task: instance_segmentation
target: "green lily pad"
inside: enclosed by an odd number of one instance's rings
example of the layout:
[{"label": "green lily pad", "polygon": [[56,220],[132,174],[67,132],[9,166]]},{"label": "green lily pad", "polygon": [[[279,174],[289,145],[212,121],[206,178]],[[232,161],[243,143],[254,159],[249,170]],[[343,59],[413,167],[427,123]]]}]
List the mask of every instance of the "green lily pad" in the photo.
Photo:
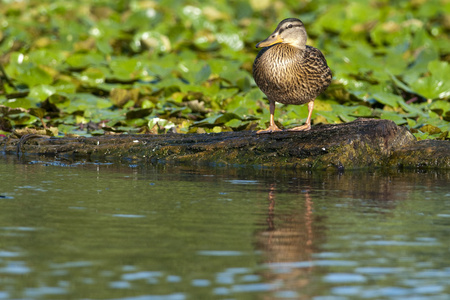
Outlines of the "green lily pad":
[{"label": "green lily pad", "polygon": [[211,69],[209,65],[210,64],[204,64],[202,68],[196,73],[194,79],[195,77],[194,83],[199,84],[197,83],[201,83],[207,80],[209,77],[211,73]]},{"label": "green lily pad", "polygon": [[242,126],[248,123],[248,122],[243,121],[238,119],[233,119],[229,121],[224,124],[226,126],[233,128],[237,128]]},{"label": "green lily pad", "polygon": [[41,119],[45,116],[46,112],[46,110],[41,108],[31,108],[29,111],[30,114],[39,118],[40,119]]},{"label": "green lily pad", "polygon": [[436,134],[441,133],[441,129],[435,126],[428,124],[423,126],[419,129],[419,130],[423,132],[426,132],[430,134]]},{"label": "green lily pad", "polygon": [[[280,20],[289,15],[298,17],[304,22],[308,35],[308,44],[316,47],[323,52],[333,73],[333,83],[316,101],[313,116],[313,123],[347,122],[359,117],[378,117],[392,119],[398,124],[405,124],[423,138],[448,139],[450,116],[450,98],[448,50],[450,45],[444,14],[450,7],[446,1],[391,1],[388,5],[372,1],[335,2],[325,1],[304,1],[299,5],[272,5],[267,1],[172,1],[101,1],[92,6],[84,0],[80,2],[27,0],[23,1],[3,1],[0,7],[0,51],[2,55],[0,95],[0,105],[13,108],[24,108],[24,112],[3,116],[10,126],[39,126],[38,119],[27,111],[32,108],[43,108],[47,110],[45,122],[50,126],[68,124],[61,132],[80,133],[75,124],[82,122],[101,122],[114,131],[133,131],[148,127],[148,119],[158,117],[174,124],[178,132],[212,132],[228,130],[244,130],[256,125],[264,128],[269,119],[269,106],[266,97],[256,86],[252,76],[252,64],[259,50],[254,48],[255,44],[268,36]],[[275,120],[287,127],[299,125],[307,118],[307,105],[277,105]],[[436,126],[442,132],[431,134],[419,131],[426,125]],[[162,127],[152,133],[162,133],[168,130]],[[270,9],[271,18],[261,18]]]},{"label": "green lily pad", "polygon": [[141,119],[151,114],[152,110],[153,109],[133,109],[135,110],[131,110],[126,113],[126,119],[128,120],[137,119]]},{"label": "green lily pad", "polygon": [[411,88],[418,94],[428,99],[450,99],[450,82],[448,79],[450,72],[450,66],[448,62],[433,60],[428,65],[428,69],[431,74],[430,76],[423,77],[418,79],[414,82],[410,83]]},{"label": "green lily pad", "polygon": [[86,53],[82,52],[80,53],[75,53],[71,55],[66,59],[66,63],[71,67],[77,69],[82,69],[86,68],[90,66],[101,66],[102,64],[106,64],[104,57],[102,54],[94,52],[93,53],[89,52]]},{"label": "green lily pad", "polygon": [[373,95],[373,96],[378,102],[391,107],[398,107],[400,103],[404,101],[403,98],[397,95],[385,92],[380,92]]},{"label": "green lily pad", "polygon": [[193,123],[194,126],[203,127],[207,127],[211,128],[217,125],[222,125],[234,119],[236,119],[240,120],[239,116],[233,113],[224,113],[222,114],[218,114],[204,119],[200,121],[196,122]]},{"label": "green lily pad", "polygon": [[380,117],[382,119],[390,120],[395,122],[398,126],[399,125],[407,124],[407,119],[395,112],[386,111],[382,111]]},{"label": "green lily pad", "polygon": [[25,69],[21,71],[22,73],[20,76],[19,81],[26,84],[29,88],[36,87],[34,86],[41,85],[48,85],[52,83],[53,82],[53,78],[51,74],[50,74],[39,66],[32,66],[30,67],[25,67]]},{"label": "green lily pad", "polygon": [[54,86],[48,85],[39,85],[30,89],[29,97],[38,99],[39,101],[43,101],[45,100],[56,92],[56,88]]},{"label": "green lily pad", "polygon": [[89,114],[92,110],[110,108],[113,104],[107,99],[101,98],[90,94],[84,93],[77,93],[75,94],[68,95],[70,102],[66,109],[67,113],[72,113],[78,111],[83,111]]},{"label": "green lily pad", "polygon": [[96,87],[100,85],[105,82],[105,78],[106,74],[109,71],[105,68],[95,67],[89,67],[79,74],[74,74],[74,77],[78,79],[85,85],[89,86]]},{"label": "green lily pad", "polygon": [[449,121],[450,121],[450,102],[442,100],[435,100],[437,101],[433,101],[430,106],[430,109],[435,112],[439,115],[443,117],[444,120]]},{"label": "green lily pad", "polygon": [[110,77],[117,80],[126,81],[135,80],[141,77],[143,71],[142,67],[142,63],[136,58],[116,57],[110,61],[109,67],[112,71]]}]

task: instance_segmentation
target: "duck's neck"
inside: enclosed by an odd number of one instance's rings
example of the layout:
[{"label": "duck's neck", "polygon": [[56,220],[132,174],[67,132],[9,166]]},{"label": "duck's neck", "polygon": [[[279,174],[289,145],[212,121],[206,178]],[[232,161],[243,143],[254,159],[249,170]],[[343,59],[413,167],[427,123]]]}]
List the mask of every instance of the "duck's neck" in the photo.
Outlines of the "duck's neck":
[{"label": "duck's neck", "polygon": [[298,41],[290,43],[289,44],[289,45],[296,48],[301,50],[305,50],[306,48],[306,41]]}]

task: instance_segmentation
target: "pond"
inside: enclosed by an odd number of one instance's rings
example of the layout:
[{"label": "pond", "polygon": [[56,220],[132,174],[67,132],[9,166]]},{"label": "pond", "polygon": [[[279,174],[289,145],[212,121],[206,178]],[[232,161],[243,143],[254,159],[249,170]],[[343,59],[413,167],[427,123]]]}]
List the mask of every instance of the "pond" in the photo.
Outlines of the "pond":
[{"label": "pond", "polygon": [[116,164],[104,162],[81,162],[43,161],[33,158],[19,160],[11,156],[0,156],[0,299],[313,299],[317,300],[366,299],[450,299],[450,172],[440,171],[416,172],[318,172],[275,170],[252,168],[211,168],[191,166]]}]

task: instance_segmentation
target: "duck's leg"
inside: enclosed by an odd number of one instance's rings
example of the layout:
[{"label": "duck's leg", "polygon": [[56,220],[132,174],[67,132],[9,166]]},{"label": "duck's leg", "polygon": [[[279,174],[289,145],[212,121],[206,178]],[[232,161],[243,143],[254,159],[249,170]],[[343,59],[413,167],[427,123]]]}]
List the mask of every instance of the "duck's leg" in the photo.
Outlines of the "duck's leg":
[{"label": "duck's leg", "polygon": [[273,101],[269,99],[270,109],[270,124],[268,128],[264,130],[261,130],[257,131],[257,134],[268,133],[270,133],[278,131],[282,131],[282,130],[278,128],[278,127],[275,123],[274,119],[275,105],[275,101]]},{"label": "duck's leg", "polygon": [[293,129],[289,129],[289,131],[307,131],[311,129],[311,119],[312,113],[314,106],[314,100],[313,100],[308,103],[308,116],[306,121],[304,125],[292,128]]}]

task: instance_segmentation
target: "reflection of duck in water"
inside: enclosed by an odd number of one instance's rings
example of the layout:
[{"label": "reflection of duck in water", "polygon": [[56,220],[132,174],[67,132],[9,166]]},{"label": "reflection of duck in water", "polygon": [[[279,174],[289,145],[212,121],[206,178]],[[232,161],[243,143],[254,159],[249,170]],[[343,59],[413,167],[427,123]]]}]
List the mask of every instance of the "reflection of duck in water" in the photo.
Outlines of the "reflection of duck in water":
[{"label": "reflection of duck in water", "polygon": [[[257,232],[256,239],[256,249],[262,251],[263,262],[267,264],[268,269],[262,271],[261,275],[270,282],[282,282],[283,289],[295,291],[301,289],[310,283],[309,275],[313,268],[312,261],[312,254],[318,251],[314,246],[314,242],[318,235],[320,236],[323,232],[315,232],[313,214],[313,202],[308,192],[300,194],[299,203],[288,211],[282,208],[277,211],[275,206],[279,205],[283,206],[283,201],[276,203],[276,196],[277,190],[275,184],[271,184],[268,193],[269,200],[268,205],[267,218],[264,223],[268,226],[263,230]],[[302,268],[296,267],[291,267],[291,264],[303,264]],[[285,270],[280,273],[280,268]]]},{"label": "reflection of duck in water", "polygon": [[263,249],[271,262],[290,262],[302,260],[310,260],[312,252],[314,252],[313,245],[314,236],[313,231],[313,203],[308,191],[303,194],[305,197],[303,205],[299,205],[298,209],[294,209],[291,213],[275,213],[276,199],[276,185],[271,183],[269,191],[268,215],[266,221],[268,226],[265,230],[260,232],[261,234],[258,246]]},{"label": "reflection of duck in water", "polygon": [[253,74],[255,81],[258,86],[266,95],[269,100],[270,106],[270,126],[265,130],[261,130],[256,133],[268,133],[280,130],[277,126],[274,121],[275,102],[286,104],[303,104],[308,103],[308,116],[306,122],[303,126],[296,127],[290,130],[299,131],[305,131],[311,129],[311,116],[314,105],[315,98],[327,88],[331,81],[332,75],[325,58],[321,51],[311,46],[306,45],[307,38],[307,34],[303,24],[299,19],[293,18],[289,18],[280,22],[274,32],[266,39],[257,44],[256,47],[264,47],[259,53],[256,58],[253,67]]}]

